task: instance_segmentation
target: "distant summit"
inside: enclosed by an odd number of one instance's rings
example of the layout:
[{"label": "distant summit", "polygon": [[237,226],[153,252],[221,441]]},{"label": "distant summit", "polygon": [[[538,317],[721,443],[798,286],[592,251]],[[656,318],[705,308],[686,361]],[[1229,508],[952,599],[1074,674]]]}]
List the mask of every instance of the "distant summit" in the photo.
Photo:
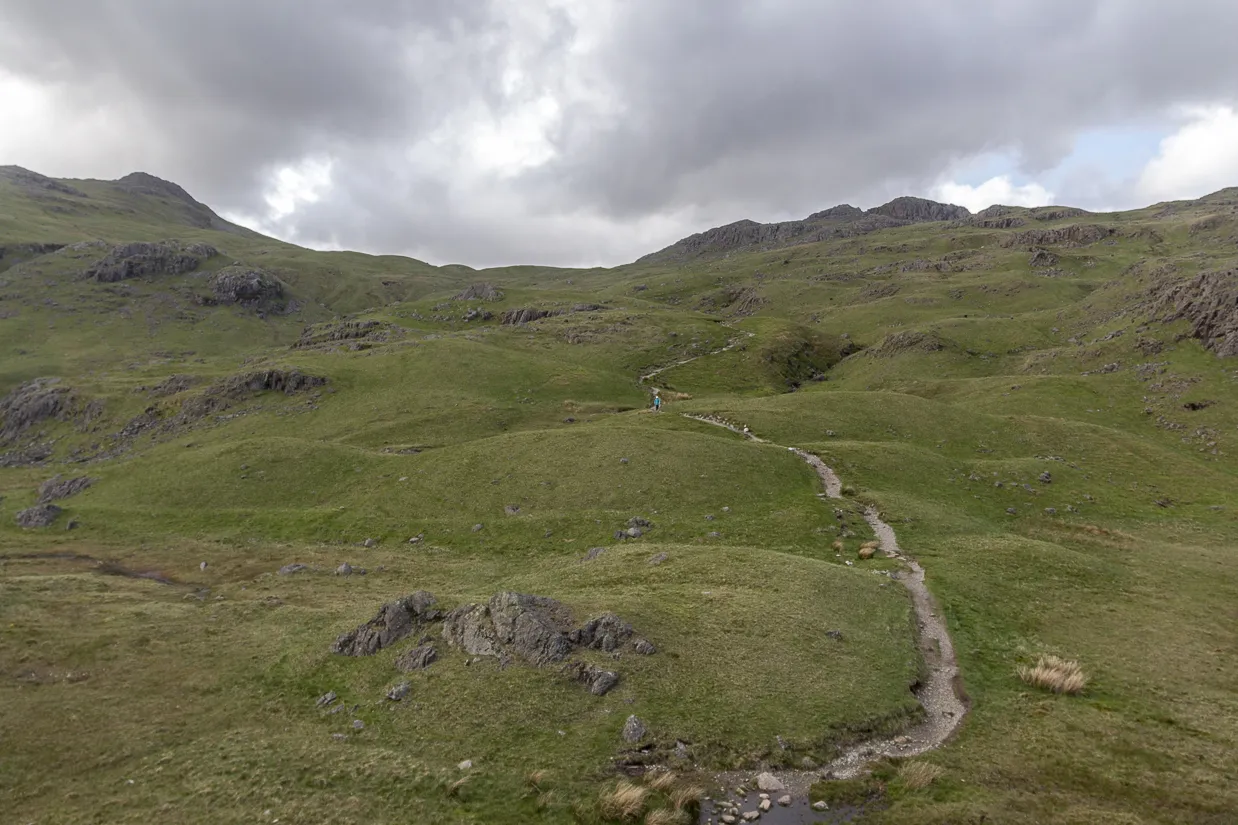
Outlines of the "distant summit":
[{"label": "distant summit", "polygon": [[867,211],[845,204],[814,213],[803,220],[763,224],[748,220],[743,220],[695,234],[657,252],[641,257],[637,263],[683,262],[688,260],[721,257],[732,252],[765,250],[866,234],[879,230],[917,223],[962,220],[970,218],[971,212],[964,207],[913,197],[899,197],[886,204]]},{"label": "distant summit", "polygon": [[134,172],[112,182],[117,186],[135,194],[139,194],[155,196],[172,197],[190,204],[202,206],[188,192],[178,185],[144,172]]}]

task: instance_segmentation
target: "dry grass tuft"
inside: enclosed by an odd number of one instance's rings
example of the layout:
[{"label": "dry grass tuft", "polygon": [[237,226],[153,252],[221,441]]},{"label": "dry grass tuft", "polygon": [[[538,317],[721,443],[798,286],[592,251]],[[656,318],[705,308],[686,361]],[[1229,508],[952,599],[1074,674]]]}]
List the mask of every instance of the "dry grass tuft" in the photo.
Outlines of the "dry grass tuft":
[{"label": "dry grass tuft", "polygon": [[645,819],[645,825],[687,825],[688,819],[683,812],[678,810],[664,809],[658,809],[648,813]]},{"label": "dry grass tuft", "polygon": [[649,786],[658,791],[667,792],[676,782],[678,778],[674,772],[663,770],[647,772],[644,778]]},{"label": "dry grass tuft", "polygon": [[526,778],[527,783],[532,789],[542,790],[549,780],[549,771],[539,769],[530,773]]},{"label": "dry grass tuft", "polygon": [[899,777],[904,787],[914,791],[927,787],[944,774],[944,770],[941,766],[928,762],[918,761],[904,763],[899,771]]},{"label": "dry grass tuft", "polygon": [[1027,684],[1056,693],[1078,694],[1086,687],[1087,679],[1078,662],[1065,660],[1052,655],[1040,657],[1035,667],[1019,666],[1018,676]]},{"label": "dry grass tuft", "polygon": [[643,812],[649,791],[624,779],[612,790],[602,792],[600,799],[600,806],[603,815],[608,818],[628,820],[636,819]]},{"label": "dry grass tuft", "polygon": [[682,810],[690,807],[698,803],[705,793],[705,789],[701,787],[693,785],[684,785],[676,788],[670,795],[670,799],[673,805],[676,810]]},{"label": "dry grass tuft", "polygon": [[448,797],[455,798],[459,797],[461,790],[473,779],[471,774],[462,777],[452,782],[447,788],[446,793]]},{"label": "dry grass tuft", "polygon": [[536,800],[536,804],[539,810],[544,810],[554,804],[556,800],[554,791],[546,791],[539,794]]}]

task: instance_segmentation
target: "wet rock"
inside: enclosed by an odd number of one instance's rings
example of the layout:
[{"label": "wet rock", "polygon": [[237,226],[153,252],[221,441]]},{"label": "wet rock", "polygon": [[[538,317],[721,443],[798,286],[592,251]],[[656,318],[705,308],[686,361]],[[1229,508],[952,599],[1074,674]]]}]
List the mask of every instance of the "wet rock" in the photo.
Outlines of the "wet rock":
[{"label": "wet rock", "polygon": [[410,649],[401,654],[395,661],[396,668],[404,672],[411,672],[425,669],[438,659],[437,651],[433,644],[424,643]]},{"label": "wet rock", "polygon": [[758,775],[756,782],[758,788],[762,791],[770,792],[785,791],[785,784],[770,772],[764,772]]},{"label": "wet rock", "polygon": [[612,652],[618,649],[633,636],[632,626],[612,613],[606,613],[589,621],[579,629],[568,634],[569,641],[578,646],[605,652]]},{"label": "wet rock", "polygon": [[42,504],[67,498],[77,494],[89,488],[96,480],[86,476],[65,479],[60,474],[40,484],[38,502]]},{"label": "wet rock", "polygon": [[442,617],[441,611],[434,609],[435,600],[432,594],[425,591],[419,591],[384,605],[375,617],[365,624],[338,637],[331,649],[337,654],[353,656],[371,655],[405,637]]},{"label": "wet rock", "polygon": [[634,638],[632,642],[633,649],[639,654],[644,655],[652,655],[656,653],[656,647],[650,642],[643,638]]},{"label": "wet rock", "polygon": [[407,682],[403,682],[391,688],[386,695],[386,699],[390,701],[397,702],[401,701],[411,692],[411,685]]},{"label": "wet rock", "polygon": [[26,529],[44,528],[50,526],[59,516],[63,512],[61,508],[53,504],[41,504],[18,512],[15,520],[19,526]]},{"label": "wet rock", "polygon": [[669,557],[667,553],[662,552],[652,556],[647,563],[652,566],[657,566],[667,561]]},{"label": "wet rock", "polygon": [[291,575],[311,569],[308,565],[301,563],[291,563],[280,568],[277,572],[278,575]]},{"label": "wet rock", "polygon": [[600,696],[605,695],[619,683],[620,677],[618,673],[605,670],[596,666],[580,662],[572,662],[564,667],[563,672],[569,678],[586,686],[593,695]]},{"label": "wet rock", "polygon": [[329,693],[324,694],[317,699],[316,704],[316,708],[324,708],[329,706],[337,700],[338,696],[334,691],[327,692]]},{"label": "wet rock", "polygon": [[621,735],[625,742],[636,743],[644,739],[647,734],[647,729],[645,725],[639,718],[634,715],[630,715],[625,722]]}]

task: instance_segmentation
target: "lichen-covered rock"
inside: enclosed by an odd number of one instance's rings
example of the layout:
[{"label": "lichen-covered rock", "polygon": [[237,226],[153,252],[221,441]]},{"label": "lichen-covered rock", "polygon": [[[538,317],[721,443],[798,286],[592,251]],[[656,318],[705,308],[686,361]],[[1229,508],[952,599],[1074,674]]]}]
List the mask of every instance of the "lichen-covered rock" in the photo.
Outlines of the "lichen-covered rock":
[{"label": "lichen-covered rock", "polygon": [[1188,280],[1159,284],[1152,289],[1152,315],[1167,323],[1185,319],[1192,324],[1192,335],[1220,357],[1238,356],[1238,270],[1203,273]]},{"label": "lichen-covered rock", "polygon": [[561,661],[572,651],[572,644],[567,634],[571,632],[571,614],[565,606],[553,599],[503,591],[492,597],[486,605],[465,605],[451,612],[444,620],[443,635],[449,644],[473,655],[494,656],[505,654],[515,655],[537,667]]},{"label": "lichen-covered rock", "polygon": [[572,680],[586,686],[593,695],[600,696],[605,695],[619,683],[620,677],[618,673],[581,662],[571,662],[563,668],[563,673]]},{"label": "lichen-covered rock", "polygon": [[338,637],[330,649],[337,654],[353,656],[371,655],[436,621],[442,617],[441,611],[434,608],[436,602],[433,595],[425,591],[419,591],[384,605],[376,616],[365,624]]},{"label": "lichen-covered rock", "polygon": [[71,414],[74,404],[74,395],[72,389],[61,384],[59,378],[38,378],[18,386],[0,401],[0,444],[10,443],[34,425],[50,420],[66,420]]},{"label": "lichen-covered rock", "polygon": [[572,643],[581,647],[609,652],[617,650],[633,636],[632,626],[612,613],[606,613],[589,621],[581,628],[570,633],[568,638]]},{"label": "lichen-covered rock", "polygon": [[438,659],[437,651],[433,644],[425,643],[416,646],[404,652],[396,659],[395,664],[398,670],[409,672],[425,669]]}]

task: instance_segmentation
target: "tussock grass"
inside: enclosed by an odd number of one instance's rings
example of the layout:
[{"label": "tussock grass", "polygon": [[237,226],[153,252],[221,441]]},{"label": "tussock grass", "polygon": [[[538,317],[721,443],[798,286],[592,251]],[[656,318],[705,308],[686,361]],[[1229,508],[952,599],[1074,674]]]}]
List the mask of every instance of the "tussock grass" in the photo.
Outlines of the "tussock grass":
[{"label": "tussock grass", "polygon": [[540,790],[546,786],[550,777],[549,772],[543,769],[539,769],[532,772],[525,778],[529,786],[535,789]]},{"label": "tussock grass", "polygon": [[471,774],[462,777],[452,782],[447,786],[446,795],[450,798],[458,798],[464,788],[473,779]]},{"label": "tussock grass", "polygon": [[689,822],[689,818],[682,810],[674,809],[657,809],[648,813],[645,818],[645,825],[685,825]]},{"label": "tussock grass", "polygon": [[922,761],[904,763],[899,770],[898,777],[904,787],[910,790],[918,790],[927,787],[944,774],[944,768],[933,763]]},{"label": "tussock grass", "polygon": [[1078,662],[1071,660],[1065,660],[1055,656],[1048,655],[1040,657],[1035,666],[1019,666],[1018,675],[1027,684],[1056,693],[1073,695],[1082,692],[1087,684],[1087,678]]},{"label": "tussock grass", "polygon": [[608,818],[626,820],[633,820],[639,817],[644,810],[650,790],[623,779],[612,789],[603,791],[600,797],[600,808],[603,815]]},{"label": "tussock grass", "polygon": [[682,810],[690,808],[694,805],[699,804],[700,800],[705,795],[705,789],[699,786],[693,785],[681,785],[673,790],[670,795],[670,799],[675,809]]},{"label": "tussock grass", "polygon": [[666,792],[676,784],[678,777],[673,771],[652,771],[645,774],[645,778],[648,785],[655,790],[662,792]]}]

